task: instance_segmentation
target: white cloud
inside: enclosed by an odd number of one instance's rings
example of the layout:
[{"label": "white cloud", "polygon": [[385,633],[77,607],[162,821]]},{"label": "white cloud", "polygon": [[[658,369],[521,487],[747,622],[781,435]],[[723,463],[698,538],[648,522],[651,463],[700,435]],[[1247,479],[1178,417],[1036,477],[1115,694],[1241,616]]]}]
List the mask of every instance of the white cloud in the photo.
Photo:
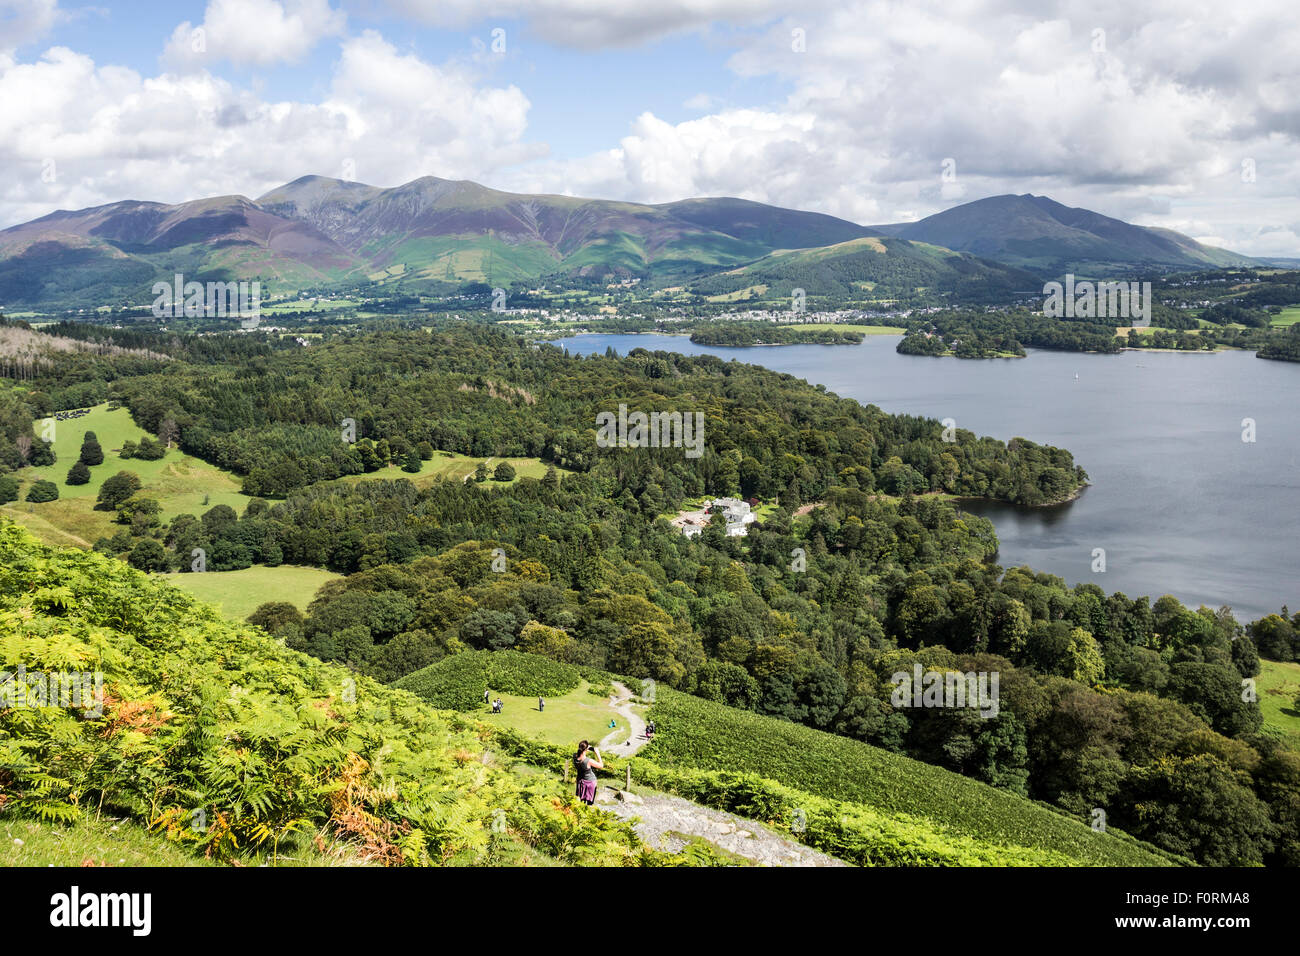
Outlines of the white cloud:
[{"label": "white cloud", "polygon": [[298,62],[323,38],[342,35],[347,15],[331,8],[327,0],[287,0],[283,3],[272,0],[210,0],[202,23],[196,27],[190,20],[179,24],[173,32],[164,52],[163,61],[173,70],[194,70],[223,60],[239,65],[265,66],[281,62]]},{"label": "white cloud", "polygon": [[[639,117],[619,149],[530,171],[517,180],[582,192],[596,189],[628,199],[659,199],[704,193],[728,194],[814,209],[869,223],[894,220],[897,208],[928,215],[955,203],[1000,193],[1038,193],[1115,216],[1170,227],[1194,205],[1203,230],[1246,253],[1297,254],[1291,232],[1276,227],[1296,220],[1296,144],[1300,131],[1300,26],[1281,0],[1225,7],[1205,1],[1017,4],[997,0],[899,5],[881,0],[859,0],[830,8],[810,7],[741,38],[729,62],[738,77],[773,77],[791,85],[787,99],[755,111],[724,111],[671,126],[652,116]],[[1242,159],[1256,160],[1257,182],[1241,182]],[[638,172],[649,156],[660,173],[652,183]],[[940,178],[945,158],[955,161],[956,181]],[[792,48],[795,28],[804,29],[804,53]]]},{"label": "white cloud", "polygon": [[[422,7],[424,21],[497,24],[492,18],[522,18],[522,29],[571,47],[623,44],[724,23],[710,42],[728,43],[735,80],[724,89],[702,89],[684,105],[707,114],[676,123],[636,110],[636,90],[626,93],[630,119],[611,123],[606,147],[579,158],[549,159],[547,145],[528,139],[529,100],[518,87],[485,81],[488,62],[430,63],[371,32],[343,39],[323,95],[310,102],[273,102],[213,76],[180,49],[174,72],[150,78],[57,48],[23,65],[0,49],[0,163],[18,172],[0,183],[7,223],[65,207],[133,196],[173,200],[234,190],[250,194],[310,171],[339,176],[350,159],[359,180],[387,186],[425,174],[474,179],[496,187],[659,202],[695,195],[731,195],[826,212],[868,223],[920,218],[955,203],[998,193],[1037,193],[1129,220],[1222,239],[1231,248],[1254,254],[1298,255],[1296,183],[1300,178],[1300,29],[1283,0],[1221,6],[1208,0],[963,0],[808,2],[791,15],[766,0],[668,0],[658,5],[590,0],[452,0]],[[343,29],[342,15],[322,1],[212,0],[204,17],[209,57],[252,65],[297,56]],[[0,8],[26,9],[29,36],[53,4],[0,0]],[[753,89],[784,89],[781,98],[742,109],[749,77],[763,80]],[[600,82],[577,54],[570,61],[580,109],[582,82]],[[252,32],[238,13],[256,5],[271,11]],[[58,182],[42,182],[39,173],[45,158],[57,160]],[[955,161],[956,180],[940,178],[944,159]],[[795,29],[804,30],[804,53],[791,47]],[[1242,162],[1254,161],[1255,181],[1243,180]],[[665,70],[681,51],[665,45]]]},{"label": "white cloud", "polygon": [[[634,45],[685,32],[702,30],[717,22],[748,24],[763,22],[788,10],[788,4],[775,0],[583,0],[443,0],[434,4],[423,0],[388,0],[387,6],[400,15],[429,25],[458,27],[497,20],[527,20],[528,29],[552,44],[576,48],[596,48]],[[804,7],[823,6],[831,0],[805,0]]]},{"label": "white cloud", "polygon": [[64,208],[79,208],[129,198],[171,202],[234,193],[252,196],[304,174],[344,175],[379,185],[395,185],[425,175],[493,181],[503,168],[545,155],[545,146],[524,141],[529,101],[517,87],[485,85],[475,74],[457,66],[435,66],[396,49],[373,32],[343,42],[328,94],[318,102],[268,101],[205,71],[147,77],[126,68],[96,65],[89,57],[56,46],[35,63],[0,65],[0,166],[13,173],[0,182],[0,228]]},{"label": "white cloud", "polygon": [[17,49],[41,38],[53,27],[58,17],[57,0],[0,0],[0,58],[10,55]]}]

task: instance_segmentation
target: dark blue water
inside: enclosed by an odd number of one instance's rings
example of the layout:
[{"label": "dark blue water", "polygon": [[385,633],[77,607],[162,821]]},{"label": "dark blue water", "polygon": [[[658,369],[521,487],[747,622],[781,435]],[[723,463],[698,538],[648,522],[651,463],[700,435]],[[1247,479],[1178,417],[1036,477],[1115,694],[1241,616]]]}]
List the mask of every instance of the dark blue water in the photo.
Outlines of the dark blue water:
[{"label": "dark blue water", "polygon": [[[1031,350],[1027,359],[967,360],[898,355],[895,336],[870,336],[859,346],[794,346],[734,348],[695,346],[683,335],[583,335],[557,341],[573,353],[603,352],[610,345],[622,355],[636,347],[733,358],[791,374],[886,411],[954,419],[959,427],[1006,440],[1017,436],[1070,449],[1092,483],[1076,501],[1047,509],[1025,509],[989,502],[968,502],[962,506],[993,520],[1001,543],[999,562],[1006,566],[1021,564],[1134,597],[1172,594],[1193,607],[1230,605],[1242,621],[1276,611],[1284,603],[1300,609],[1300,545],[1297,540],[1297,493],[1300,482],[1300,364],[1264,361],[1245,351],[1202,354],[1127,352],[1111,356]],[[1256,420],[1256,442],[1242,442],[1242,419]],[[1093,549],[1105,549],[1106,572],[1093,573]]]}]

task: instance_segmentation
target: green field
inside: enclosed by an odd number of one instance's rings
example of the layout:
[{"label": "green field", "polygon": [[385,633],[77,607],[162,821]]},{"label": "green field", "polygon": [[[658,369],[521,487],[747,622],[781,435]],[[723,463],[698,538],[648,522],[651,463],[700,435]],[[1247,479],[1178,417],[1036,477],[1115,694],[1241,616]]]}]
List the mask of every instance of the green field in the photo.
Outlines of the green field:
[{"label": "green field", "polygon": [[328,298],[305,298],[265,305],[260,308],[263,315],[275,315],[280,313],[306,311],[332,311],[357,307],[362,303],[358,300],[347,298],[332,299]]},{"label": "green field", "polygon": [[[625,718],[615,713],[608,705],[608,698],[589,693],[590,684],[584,679],[576,689],[562,696],[545,697],[545,711],[538,712],[536,696],[521,696],[492,690],[492,697],[503,701],[502,714],[491,715],[490,707],[479,702],[469,713],[491,725],[506,724],[534,738],[573,749],[582,738],[595,743],[618,730],[617,742],[626,741],[630,729]],[[615,719],[616,727],[611,729],[608,722]]]},{"label": "green field", "polygon": [[1271,325],[1276,326],[1289,326],[1294,324],[1300,320],[1300,304],[1283,308],[1282,311],[1271,320]]},{"label": "green field", "polygon": [[[471,480],[479,463],[487,461],[490,477],[483,483],[488,486],[501,487],[512,484],[522,478],[542,479],[550,465],[538,458],[478,458],[436,450],[432,459],[423,463],[419,473],[409,473],[396,464],[367,474],[347,476],[340,480],[352,482],[370,480],[390,480],[407,479],[419,486],[427,485],[438,479]],[[503,460],[514,466],[516,477],[512,482],[498,482],[492,476],[493,469]],[[557,473],[564,474],[564,470],[557,468]]]},{"label": "green field", "polygon": [[282,565],[277,567],[256,566],[240,570],[174,573],[159,575],[170,583],[219,608],[226,617],[243,620],[264,602],[281,601],[293,604],[304,611],[318,589],[328,581],[337,579],[341,576],[318,568]]},{"label": "green field", "polygon": [[[56,459],[55,465],[22,469],[15,475],[20,481],[20,500],[4,506],[4,512],[51,544],[89,546],[100,537],[112,535],[118,528],[109,512],[93,510],[96,497],[104,481],[121,470],[137,474],[143,483],[142,494],[158,501],[164,523],[183,512],[197,515],[219,504],[228,504],[240,513],[249,499],[240,492],[241,482],[236,476],[173,449],[160,460],[121,459],[118,454],[125,440],[138,441],[148,433],[134,424],[126,408],[109,409],[103,404],[81,418],[55,423],[54,448]],[[84,485],[67,485],[66,476],[78,458],[85,432],[94,431],[104,452],[104,463],[90,468],[91,481]],[[22,500],[31,484],[38,480],[50,480],[58,486],[60,498],[55,501],[32,505]],[[37,435],[43,433],[40,421],[34,423]]]},{"label": "green field", "polygon": [[1262,670],[1256,680],[1260,707],[1264,717],[1264,727],[1282,732],[1289,736],[1296,745],[1300,745],[1300,711],[1296,707],[1296,698],[1300,691],[1300,663],[1261,660]]}]

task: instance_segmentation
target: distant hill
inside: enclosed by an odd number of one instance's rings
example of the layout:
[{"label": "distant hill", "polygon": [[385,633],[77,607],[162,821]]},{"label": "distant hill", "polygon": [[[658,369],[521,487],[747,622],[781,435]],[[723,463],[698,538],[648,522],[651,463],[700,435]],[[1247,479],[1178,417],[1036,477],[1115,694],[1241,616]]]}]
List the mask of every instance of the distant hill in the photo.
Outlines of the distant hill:
[{"label": "distant hill", "polygon": [[814,249],[777,252],[741,267],[694,281],[692,291],[707,296],[736,295],[738,303],[752,293],[755,298],[788,299],[797,287],[808,296],[853,297],[903,301],[923,290],[942,290],[965,302],[1001,301],[1018,292],[1033,292],[1042,282],[1030,272],[973,255],[901,238],[869,236]]},{"label": "distant hill", "polygon": [[1044,277],[1073,272],[1080,275],[1105,274],[1129,274],[1144,270],[1161,271],[1259,265],[1259,261],[1229,251],[1206,246],[1172,230],[1137,226],[1081,208],[1068,207],[1046,197],[1027,194],[995,196],[963,204],[914,222],[875,226],[883,234],[926,242],[1026,269]]},{"label": "distant hill", "polygon": [[271,284],[296,286],[334,282],[346,276],[362,274],[364,263],[307,222],[282,218],[241,196],[226,196],[171,205],[149,202],[125,201],[73,212],[61,211],[0,232],[0,303],[43,303],[92,298],[100,304],[151,301],[149,289],[154,281],[167,280],[178,271],[193,279],[261,278]]},{"label": "distant hill", "polygon": [[405,275],[440,280],[471,278],[500,283],[558,272],[652,274],[700,271],[752,260],[777,248],[818,246],[870,233],[865,227],[822,214],[797,211],[736,199],[697,199],[657,206],[555,195],[528,195],[497,191],[472,182],[424,177],[398,187],[383,189],[309,175],[259,197],[260,206],[285,217],[309,223],[380,270],[403,266]]},{"label": "distant hill", "polygon": [[915,223],[868,227],[835,217],[734,198],[698,198],[654,205],[565,196],[508,193],[470,182],[424,177],[391,189],[306,175],[256,198],[225,196],[176,204],[127,201],[76,211],[60,211],[0,232],[0,305],[87,307],[149,303],[151,285],[179,272],[196,281],[261,280],[264,296],[349,287],[372,280],[409,292],[445,293],[472,281],[504,286],[541,279],[560,285],[566,277],[636,277],[698,283],[702,295],[729,295],[755,285],[802,286],[810,295],[903,296],[923,290],[979,298],[1040,287],[1042,276],[1258,265],[1257,260],[1205,246],[1170,230],[1145,228],[1034,196],[997,196],[955,207]]}]

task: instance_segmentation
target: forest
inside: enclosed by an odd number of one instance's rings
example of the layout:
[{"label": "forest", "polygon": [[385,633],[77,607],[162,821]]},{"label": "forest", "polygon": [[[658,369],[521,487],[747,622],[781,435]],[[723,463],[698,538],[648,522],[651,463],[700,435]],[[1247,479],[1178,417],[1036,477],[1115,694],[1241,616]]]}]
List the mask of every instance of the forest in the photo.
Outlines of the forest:
[{"label": "forest", "polygon": [[[60,334],[150,350],[151,355],[56,353],[20,386],[0,390],[0,430],[38,450],[34,419],[104,401],[121,403],[145,430],[241,477],[247,502],[164,519],[130,477],[105,480],[97,502],[122,528],[94,548],[145,571],[190,570],[196,548],[213,571],[286,563],[328,568],[347,576],[323,586],[304,613],[285,601],[260,606],[250,621],[290,646],[387,684],[464,650],[520,650],[577,666],[647,677],[698,697],[869,743],[1047,803],[1081,819],[1103,807],[1115,825],[1166,850],[1210,864],[1300,864],[1300,752],[1262,728],[1261,708],[1241,691],[1260,671],[1260,655],[1282,661],[1300,658],[1300,616],[1283,611],[1243,626],[1227,609],[1188,609],[1171,597],[1133,597],[994,562],[998,542],[989,521],[961,512],[959,497],[984,497],[1030,505],[1066,500],[1088,479],[1068,451],[1019,438],[1007,443],[848,401],[789,376],[713,357],[636,350],[581,358],[486,326],[442,322],[424,330],[391,322],[373,331],[329,335],[306,346],[270,337],[125,337],[64,327]],[[1001,673],[1002,708],[992,720],[966,710],[892,708],[889,676],[916,663],[928,669]],[[707,452],[693,460],[672,449],[597,448],[594,416],[621,403],[647,410],[704,412]],[[414,481],[404,475],[436,449],[481,458],[533,456],[547,467],[540,479]],[[716,524],[687,539],[667,519],[701,495],[743,496],[769,509],[745,538],[729,537]],[[0,467],[22,464],[16,451]]]},{"label": "forest", "polygon": [[861,344],[864,333],[846,329],[820,328],[807,328],[796,325],[778,325],[762,322],[718,322],[706,324],[697,328],[691,333],[690,340],[694,344],[724,346],[747,346],[789,344],[825,344],[832,345]]}]

